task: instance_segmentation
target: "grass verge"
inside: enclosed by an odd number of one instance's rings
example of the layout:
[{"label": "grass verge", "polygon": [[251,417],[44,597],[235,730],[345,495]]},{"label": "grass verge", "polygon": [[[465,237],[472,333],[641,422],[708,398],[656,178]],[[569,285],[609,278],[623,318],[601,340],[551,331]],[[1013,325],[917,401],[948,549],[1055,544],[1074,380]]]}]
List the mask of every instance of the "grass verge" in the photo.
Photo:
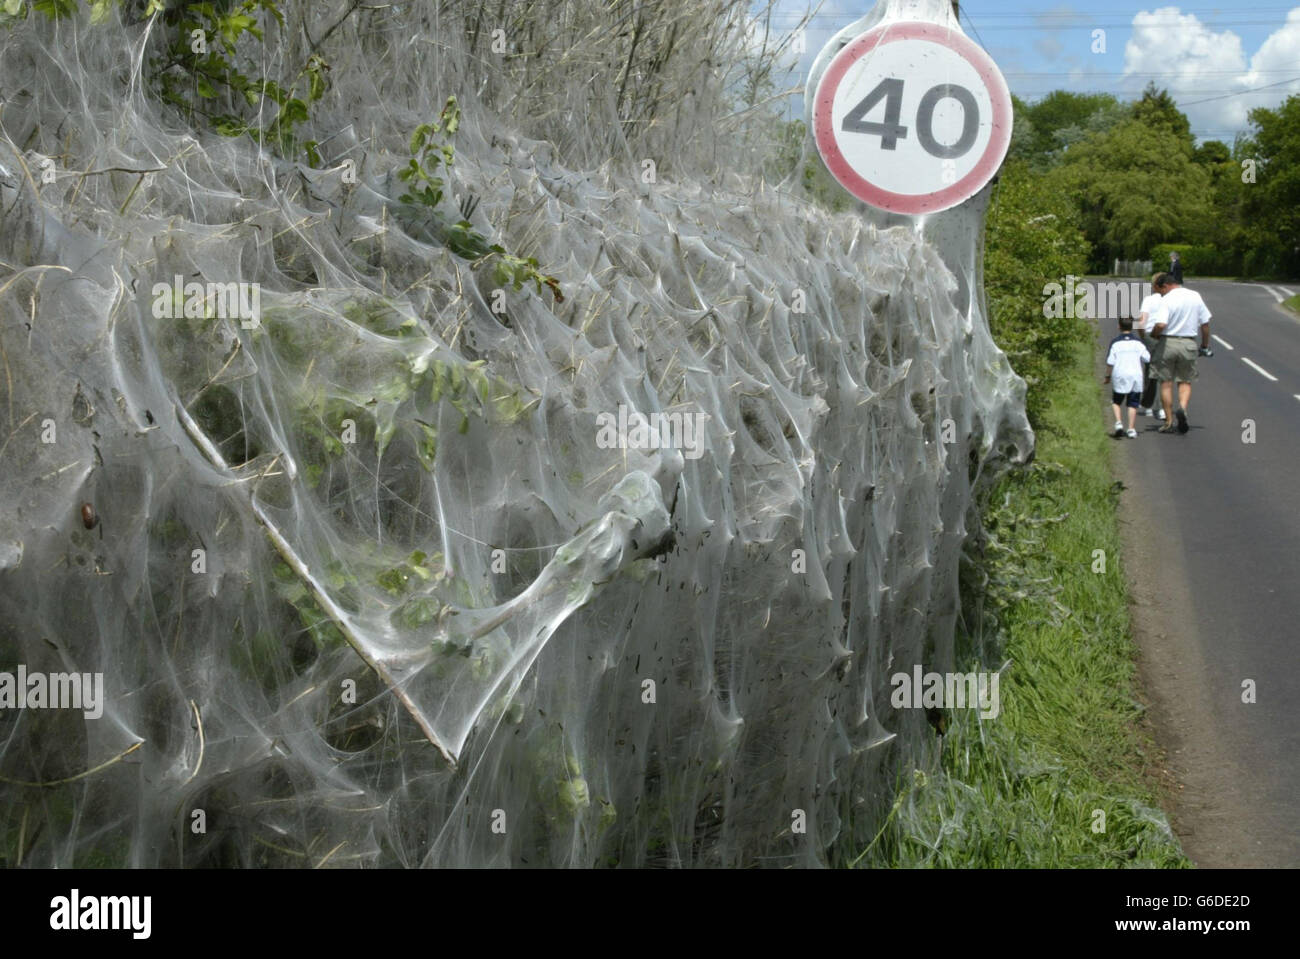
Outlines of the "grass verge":
[{"label": "grass verge", "polygon": [[1136,669],[1116,515],[1116,487],[1111,474],[1112,442],[1103,431],[1093,343],[1082,343],[1054,386],[1053,403],[1039,431],[1036,464],[1004,480],[988,502],[983,567],[988,578],[967,596],[969,632],[959,638],[959,658],[968,670],[1001,665],[999,716],[982,720],[973,708],[948,712],[938,772],[915,771],[900,790],[883,829],[857,859],[860,866],[947,867],[1190,867],[1158,804],[1155,786],[1144,773],[1155,753],[1135,697]]}]

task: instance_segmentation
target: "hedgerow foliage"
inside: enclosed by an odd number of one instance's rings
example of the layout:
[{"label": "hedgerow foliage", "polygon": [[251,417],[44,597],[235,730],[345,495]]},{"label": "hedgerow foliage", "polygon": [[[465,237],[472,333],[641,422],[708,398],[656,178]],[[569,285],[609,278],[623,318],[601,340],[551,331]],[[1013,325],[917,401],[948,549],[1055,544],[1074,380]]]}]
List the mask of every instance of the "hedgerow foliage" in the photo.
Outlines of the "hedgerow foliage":
[{"label": "hedgerow foliage", "polygon": [[1066,373],[1076,345],[1091,334],[1085,320],[1065,316],[1053,318],[1044,317],[1044,284],[1063,281],[1069,275],[1082,276],[1086,271],[1089,246],[1077,222],[1077,212],[1068,198],[1052,189],[1050,182],[1021,162],[1007,162],[996,187],[986,222],[985,284],[992,334],[1028,385],[1026,404],[1032,425],[1041,426],[1042,415],[1050,404],[1053,384]]}]

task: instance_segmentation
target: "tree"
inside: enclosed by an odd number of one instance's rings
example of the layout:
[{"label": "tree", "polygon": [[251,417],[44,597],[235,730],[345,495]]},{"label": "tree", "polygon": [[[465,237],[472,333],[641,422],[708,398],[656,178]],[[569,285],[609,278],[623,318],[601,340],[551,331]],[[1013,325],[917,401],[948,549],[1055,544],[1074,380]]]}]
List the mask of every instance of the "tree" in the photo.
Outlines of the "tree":
[{"label": "tree", "polygon": [[[1031,150],[1034,161],[1041,165],[1057,158],[1062,147],[1058,133],[1072,128],[1085,129],[1091,118],[1098,113],[1110,115],[1122,108],[1117,99],[1111,94],[1083,94],[1058,90],[1049,94],[1025,110],[1032,125],[1033,135]],[[1073,142],[1077,137],[1071,137],[1068,142]]]},{"label": "tree", "polygon": [[1193,162],[1191,143],[1168,125],[1131,119],[1072,146],[1052,176],[1057,186],[1074,199],[1078,206],[1085,234],[1094,246],[1094,266],[1105,268],[1113,257],[1138,258],[1159,242],[1184,240],[1200,233],[1212,216],[1210,178],[1204,167]]},{"label": "tree", "polygon": [[1190,128],[1190,121],[1178,108],[1175,102],[1166,90],[1158,89],[1154,82],[1150,82],[1145,89],[1142,98],[1133,104],[1132,113],[1134,119],[1151,128],[1160,127],[1167,128],[1190,146],[1194,143]]},{"label": "tree", "polygon": [[1255,108],[1248,116],[1256,130],[1241,145],[1242,159],[1253,159],[1255,163],[1255,183],[1240,183],[1242,198],[1241,208],[1244,237],[1254,259],[1247,261],[1246,272],[1292,276],[1300,273],[1300,96],[1292,95],[1277,108]]},{"label": "tree", "polygon": [[1085,321],[1071,317],[1043,317],[1043,289],[1047,282],[1063,282],[1068,275],[1083,275],[1089,249],[1077,224],[1078,216],[1070,201],[1045,177],[1034,172],[1024,160],[1011,160],[1001,171],[986,221],[985,282],[991,333],[1010,359],[1013,367],[1029,384],[1026,402],[1031,421],[1037,425],[1053,394],[1054,377],[1066,367],[1075,345],[1089,333]]},{"label": "tree", "polygon": [[1231,160],[1231,152],[1229,147],[1220,141],[1212,140],[1204,143],[1197,147],[1193,154],[1193,160],[1197,163],[1212,169]]},{"label": "tree", "polygon": [[1035,151],[1035,133],[1029,105],[1012,93],[1013,119],[1012,135],[1007,157],[1008,161],[1019,160],[1031,163],[1037,159]]},{"label": "tree", "polygon": [[1130,109],[1116,100],[1098,108],[1081,124],[1074,124],[1058,129],[1054,136],[1060,156],[1072,146],[1096,134],[1107,132],[1130,117]]}]

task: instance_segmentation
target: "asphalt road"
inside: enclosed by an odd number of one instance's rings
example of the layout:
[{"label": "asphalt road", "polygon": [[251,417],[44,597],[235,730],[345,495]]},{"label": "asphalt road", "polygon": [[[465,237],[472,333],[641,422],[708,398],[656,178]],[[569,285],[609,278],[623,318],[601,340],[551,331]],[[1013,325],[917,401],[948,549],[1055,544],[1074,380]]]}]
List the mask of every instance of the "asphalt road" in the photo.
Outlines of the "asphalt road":
[{"label": "asphalt road", "polygon": [[[1134,584],[1136,637],[1143,653],[1143,680],[1155,701],[1156,728],[1176,777],[1174,823],[1190,856],[1202,866],[1300,866],[1300,319],[1278,304],[1279,294],[1300,288],[1189,280],[1186,285],[1200,293],[1212,312],[1213,358],[1200,358],[1189,409],[1189,434],[1158,435],[1156,419],[1139,417],[1139,438],[1118,440],[1117,469],[1125,486],[1121,516],[1126,538],[1125,567]],[[1114,320],[1101,320],[1102,342],[1113,336]],[[1253,681],[1255,703],[1242,702],[1246,681]]]}]

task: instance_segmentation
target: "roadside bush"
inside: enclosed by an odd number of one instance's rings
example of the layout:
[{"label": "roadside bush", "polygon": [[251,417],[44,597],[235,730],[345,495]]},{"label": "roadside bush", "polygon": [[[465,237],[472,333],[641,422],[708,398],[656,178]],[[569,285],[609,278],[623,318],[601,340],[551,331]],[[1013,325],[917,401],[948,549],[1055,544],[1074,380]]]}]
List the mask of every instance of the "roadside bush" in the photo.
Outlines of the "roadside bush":
[{"label": "roadside bush", "polygon": [[1225,251],[1210,245],[1176,244],[1160,244],[1152,248],[1149,256],[1156,271],[1168,269],[1170,253],[1178,251],[1185,275],[1212,276],[1235,276],[1242,272],[1240,257],[1231,251]]},{"label": "roadside bush", "polygon": [[1076,345],[1091,334],[1086,321],[1069,317],[1045,318],[1043,306],[1045,284],[1085,273],[1090,247],[1079,226],[1077,210],[1066,196],[1051,189],[1047,181],[1019,160],[1005,165],[986,220],[985,286],[992,335],[1028,385],[1026,405],[1031,422],[1037,429],[1050,402],[1053,386],[1068,368]]}]

